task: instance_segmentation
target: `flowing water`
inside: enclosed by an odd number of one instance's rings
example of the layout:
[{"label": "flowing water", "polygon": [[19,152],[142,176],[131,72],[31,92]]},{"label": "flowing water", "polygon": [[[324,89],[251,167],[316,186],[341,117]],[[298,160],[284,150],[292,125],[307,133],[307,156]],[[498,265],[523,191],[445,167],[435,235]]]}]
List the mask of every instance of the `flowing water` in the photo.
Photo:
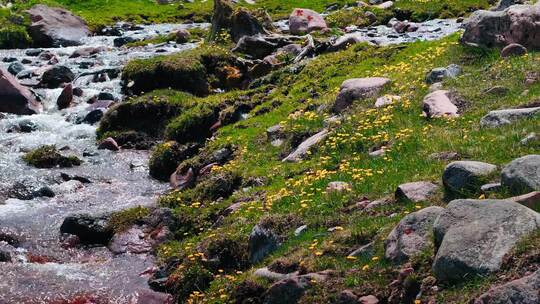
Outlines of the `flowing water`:
[{"label": "flowing water", "polygon": [[[62,111],[57,110],[56,101],[62,89],[34,89],[41,96],[44,107],[43,113],[30,116],[8,115],[0,120],[0,189],[12,189],[16,184],[35,189],[48,185],[55,193],[56,197],[25,200],[13,198],[0,198],[0,233],[18,239],[20,244],[13,246],[0,242],[0,250],[10,250],[13,262],[0,264],[0,303],[70,303],[76,299],[88,299],[88,303],[142,303],[141,295],[154,295],[147,287],[147,276],[141,273],[155,265],[151,255],[114,255],[106,248],[63,248],[59,228],[65,217],[72,214],[83,213],[95,215],[141,205],[146,206],[155,204],[156,196],[166,190],[167,185],[161,184],[149,178],[147,167],[148,152],[127,150],[116,152],[97,149],[95,142],[96,126],[78,122],[93,107],[85,101],[102,92],[111,93],[117,100],[122,98],[119,78],[106,78],[96,82],[93,76],[105,70],[119,70],[128,60],[172,53],[192,48],[194,44],[180,45],[173,43],[127,49],[114,47],[113,41],[117,37],[97,36],[86,39],[83,46],[51,49],[44,49],[58,57],[58,64],[69,67],[78,77],[72,85],[83,89],[84,95],[76,100],[78,105]],[[66,153],[79,156],[85,162],[79,167],[64,169],[36,169],[25,164],[21,158],[25,153],[42,145],[55,145]],[[21,78],[21,82],[31,86],[37,82],[40,71],[49,66],[48,60],[26,55],[26,50],[0,50],[0,58],[16,58],[19,62],[26,60],[25,69],[36,72],[33,78]],[[127,32],[123,35],[139,39],[172,32],[191,26],[181,25],[154,25]],[[105,51],[87,58],[68,58],[77,48],[88,47],[106,47]],[[59,177],[61,173],[88,178],[92,183],[82,183],[74,180],[65,182]],[[19,132],[19,125],[31,125],[35,131],[28,133]],[[2,62],[2,67],[7,68],[10,63]]]},{"label": "flowing water", "polygon": [[[95,142],[96,126],[79,122],[93,108],[85,101],[102,92],[111,93],[116,100],[122,100],[120,78],[113,71],[119,71],[126,62],[135,58],[144,58],[177,52],[195,47],[197,45],[169,43],[127,49],[114,47],[113,40],[118,37],[96,36],[85,40],[83,46],[51,49],[44,49],[56,56],[59,64],[68,67],[78,76],[72,85],[83,89],[85,95],[76,98],[77,105],[65,110],[59,111],[55,103],[62,89],[34,89],[42,98],[44,113],[30,116],[7,115],[0,119],[0,193],[18,186],[35,189],[45,186],[51,187],[57,196],[50,198],[45,197],[28,200],[0,197],[0,237],[8,235],[20,241],[16,245],[0,241],[0,252],[7,249],[12,255],[12,262],[0,264],[0,303],[163,303],[163,296],[148,290],[147,274],[154,265],[153,256],[146,254],[112,254],[106,247],[84,248],[74,246],[64,247],[59,228],[65,217],[72,214],[83,213],[95,215],[141,205],[154,206],[157,195],[168,187],[149,178],[147,168],[148,152],[127,150],[116,152],[97,149]],[[388,44],[440,38],[458,30],[459,26],[454,20],[434,20],[421,25],[417,33],[398,34],[386,26],[352,29],[350,35],[379,44]],[[21,158],[26,152],[45,144],[55,145],[66,153],[78,155],[85,162],[79,167],[64,169],[36,169],[25,164]],[[0,58],[13,58],[25,63],[25,67],[20,82],[34,88],[43,69],[50,66],[50,61],[26,54],[28,50],[0,50]],[[173,32],[179,29],[205,25],[153,25],[126,32],[124,36],[140,39]],[[76,49],[90,47],[106,47],[104,51],[89,57],[69,58]],[[87,178],[92,182],[65,181],[60,177],[61,173]],[[20,131],[20,125],[31,126],[34,131],[26,133]],[[278,28],[287,29],[287,23],[277,23]],[[0,61],[0,66],[7,68],[11,63]],[[97,80],[96,75],[112,74]]]}]

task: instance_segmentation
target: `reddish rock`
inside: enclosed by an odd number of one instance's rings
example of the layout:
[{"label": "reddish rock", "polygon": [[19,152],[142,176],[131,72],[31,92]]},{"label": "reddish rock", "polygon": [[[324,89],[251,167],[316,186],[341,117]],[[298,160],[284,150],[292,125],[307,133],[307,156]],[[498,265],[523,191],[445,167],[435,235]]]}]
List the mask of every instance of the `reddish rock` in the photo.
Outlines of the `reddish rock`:
[{"label": "reddish rock", "polygon": [[289,18],[289,25],[291,34],[300,35],[308,33],[314,31],[327,29],[327,25],[323,17],[315,11],[307,9],[302,9],[296,8],[292,13]]},{"label": "reddish rock", "polygon": [[120,149],[120,148],[117,142],[111,137],[104,139],[98,146],[98,149],[103,149],[113,151],[119,151]]},{"label": "reddish rock", "polygon": [[59,110],[63,110],[64,109],[69,108],[73,100],[74,93],[72,84],[71,83],[65,86],[57,100],[57,105]]},{"label": "reddish rock", "polygon": [[540,206],[540,191],[535,191],[530,193],[519,196],[513,197],[509,199],[515,202],[528,207],[532,209],[537,210]]},{"label": "reddish rock", "polygon": [[31,24],[28,29],[34,43],[42,47],[54,47],[80,45],[82,39],[89,36],[90,31],[83,19],[62,8],[53,8],[40,4],[34,6],[27,11],[30,16]]},{"label": "reddish rock", "polygon": [[378,304],[379,302],[379,301],[376,297],[372,295],[367,295],[369,296],[364,296],[360,298],[359,299],[359,303],[362,304]]},{"label": "reddish rock", "polygon": [[448,94],[450,92],[443,90],[439,90],[429,94],[424,98],[423,103],[423,112],[426,117],[430,118],[451,117],[455,117],[459,116],[457,107],[451,100]]},{"label": "reddish rock", "polygon": [[17,81],[15,77],[5,70],[0,67],[0,112],[3,112],[21,115],[26,115],[37,114],[42,110],[42,106],[35,98],[29,89],[23,86]]},{"label": "reddish rock", "polygon": [[195,181],[195,175],[192,168],[188,168],[187,172],[183,173],[176,171],[171,175],[170,179],[170,183],[171,187],[175,189],[182,190],[192,186]]},{"label": "reddish rock", "polygon": [[374,77],[372,78],[357,78],[344,81],[340,88],[340,92],[333,107],[333,111],[338,113],[343,111],[353,104],[353,102],[359,100],[376,97],[387,84],[391,82],[389,78]]}]

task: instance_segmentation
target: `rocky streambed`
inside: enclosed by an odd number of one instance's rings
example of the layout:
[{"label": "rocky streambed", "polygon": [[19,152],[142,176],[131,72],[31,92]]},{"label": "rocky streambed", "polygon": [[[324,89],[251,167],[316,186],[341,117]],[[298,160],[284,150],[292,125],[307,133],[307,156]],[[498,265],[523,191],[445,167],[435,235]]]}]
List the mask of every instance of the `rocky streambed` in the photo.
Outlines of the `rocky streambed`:
[{"label": "rocky streambed", "polygon": [[[130,48],[120,47],[122,43],[173,33],[181,29],[202,25],[164,25],[124,27],[122,36],[95,36],[83,39],[83,45],[48,49],[0,50],[1,66],[15,76],[21,84],[32,89],[40,99],[44,109],[41,113],[29,116],[7,114],[0,116],[0,259],[0,273],[0,303],[77,303],[87,301],[94,303],[163,303],[168,301],[168,296],[150,290],[146,281],[155,267],[149,244],[144,243],[145,231],[132,229],[107,247],[83,246],[69,236],[60,233],[60,227],[67,217],[77,214],[97,216],[137,206],[155,206],[156,197],[169,187],[149,178],[147,166],[148,151],[124,150],[117,152],[98,149],[95,142],[97,123],[105,110],[111,105],[122,101],[120,73],[122,68],[129,60],[173,53],[193,48],[196,44],[167,43]],[[414,31],[401,30],[400,26],[379,26],[362,29],[350,28],[348,33],[334,43],[366,41],[378,44],[388,44],[437,39],[457,31],[460,25],[454,20],[434,20],[414,25]],[[82,165],[74,168],[37,169],[29,166],[22,160],[23,154],[44,145],[54,145],[63,153],[75,155],[84,161]],[[49,77],[50,82],[67,78],[72,84],[74,98],[71,106],[60,111],[58,100],[65,90],[57,85],[43,82],[44,75],[54,67],[56,71]],[[288,29],[287,23],[279,23],[278,28]]]}]

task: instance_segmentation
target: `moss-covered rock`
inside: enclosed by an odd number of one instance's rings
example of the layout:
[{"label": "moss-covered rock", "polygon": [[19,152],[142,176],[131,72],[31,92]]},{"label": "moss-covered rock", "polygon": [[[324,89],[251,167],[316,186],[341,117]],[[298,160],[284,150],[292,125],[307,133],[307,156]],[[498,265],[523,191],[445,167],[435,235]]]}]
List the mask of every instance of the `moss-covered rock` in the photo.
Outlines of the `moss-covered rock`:
[{"label": "moss-covered rock", "polygon": [[158,145],[154,148],[149,164],[150,175],[159,180],[168,181],[171,175],[176,169],[181,162],[191,157],[199,150],[199,144],[191,144],[181,145],[174,141],[168,141]]},{"label": "moss-covered rock", "polygon": [[78,157],[74,156],[65,156],[59,153],[55,145],[46,145],[38,148],[34,150],[29,152],[23,156],[23,160],[30,165],[39,168],[69,167],[78,166],[82,164],[82,161]]},{"label": "moss-covered rock", "polygon": [[200,96],[204,96],[209,94],[213,88],[221,88],[228,89],[230,84],[228,80],[231,76],[227,74],[227,70],[222,68],[239,66],[237,60],[230,52],[216,45],[204,45],[192,50],[170,55],[132,61],[124,68],[122,77],[126,85],[125,90],[134,94],[139,94],[161,88],[170,88],[188,92]]},{"label": "moss-covered rock", "polygon": [[214,277],[212,273],[200,265],[195,264],[189,266],[177,276],[175,276],[175,291],[176,299],[177,303],[184,303],[184,300],[188,298],[194,291],[201,292],[208,288]]},{"label": "moss-covered rock", "polygon": [[7,26],[7,27],[0,29],[0,49],[14,49],[27,48],[32,45],[32,41],[25,28],[21,26]]},{"label": "moss-covered rock", "polygon": [[217,122],[218,116],[217,109],[215,109],[211,106],[207,104],[201,104],[184,112],[168,124],[165,134],[167,139],[175,140],[180,143],[195,142],[200,142],[211,136],[212,132],[211,127]]}]

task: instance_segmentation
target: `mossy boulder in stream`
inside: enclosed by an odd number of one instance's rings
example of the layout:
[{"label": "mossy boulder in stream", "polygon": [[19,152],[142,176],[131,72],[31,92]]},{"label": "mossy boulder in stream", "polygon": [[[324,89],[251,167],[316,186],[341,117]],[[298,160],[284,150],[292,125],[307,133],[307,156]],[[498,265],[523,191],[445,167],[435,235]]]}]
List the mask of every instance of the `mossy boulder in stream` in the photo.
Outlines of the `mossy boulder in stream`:
[{"label": "mossy boulder in stream", "polygon": [[82,161],[77,157],[72,155],[68,156],[62,155],[54,145],[46,145],[38,148],[34,150],[29,152],[23,156],[23,160],[28,164],[38,168],[70,167],[82,165]]}]

